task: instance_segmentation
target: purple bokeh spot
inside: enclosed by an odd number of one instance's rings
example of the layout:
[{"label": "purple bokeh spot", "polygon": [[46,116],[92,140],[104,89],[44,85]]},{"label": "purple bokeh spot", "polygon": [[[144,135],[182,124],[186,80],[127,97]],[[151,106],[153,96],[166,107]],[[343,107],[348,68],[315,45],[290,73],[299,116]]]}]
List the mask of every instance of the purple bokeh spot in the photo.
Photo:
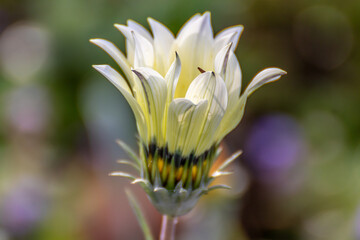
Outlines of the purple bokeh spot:
[{"label": "purple bokeh spot", "polygon": [[43,217],[45,213],[47,203],[46,198],[39,185],[34,185],[35,182],[28,183],[22,184],[13,189],[4,196],[1,206],[1,218],[2,223],[9,232],[14,235],[20,235],[25,234],[33,229],[37,224]]},{"label": "purple bokeh spot", "polygon": [[275,180],[280,176],[290,171],[295,165],[299,159],[304,149],[304,141],[299,124],[291,117],[284,115],[269,115],[258,120],[253,126],[250,132],[244,147],[244,155],[249,166],[253,171],[257,178],[261,180],[270,181]]}]

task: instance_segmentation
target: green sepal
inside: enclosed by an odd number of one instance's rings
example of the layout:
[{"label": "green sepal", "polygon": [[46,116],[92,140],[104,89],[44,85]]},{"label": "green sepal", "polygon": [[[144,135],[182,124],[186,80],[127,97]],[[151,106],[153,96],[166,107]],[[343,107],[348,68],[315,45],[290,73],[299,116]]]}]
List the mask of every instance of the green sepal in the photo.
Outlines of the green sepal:
[{"label": "green sepal", "polygon": [[173,189],[175,184],[175,157],[173,157],[171,161],[170,170],[170,171],[167,182],[167,189]]},{"label": "green sepal", "polygon": [[109,173],[109,176],[118,176],[127,178],[134,181],[136,179],[138,179],[136,177],[128,173],[124,172],[117,171],[115,172]]},{"label": "green sepal", "polygon": [[137,184],[137,183],[146,185],[147,187],[151,187],[151,183],[146,179],[142,178],[137,178],[133,180],[132,183],[133,184]]},{"label": "green sepal", "polygon": [[216,178],[215,177],[225,176],[233,174],[233,172],[225,171],[215,171],[212,175],[212,177]]},{"label": "green sepal", "polygon": [[139,157],[137,155],[127,144],[122,141],[118,139],[117,141],[116,139],[117,144],[132,158],[134,159],[139,166],[141,166],[141,161]]},{"label": "green sepal", "polygon": [[151,181],[153,182],[155,181],[155,177],[156,171],[158,167],[158,151],[155,151],[155,153],[153,157],[152,156],[151,172]]},{"label": "green sepal", "polygon": [[200,185],[200,181],[202,176],[203,164],[204,159],[202,159],[198,162],[197,167],[197,171],[195,180],[194,184],[194,188],[196,188]]},{"label": "green sepal", "polygon": [[216,171],[222,172],[221,171],[223,170],[236,159],[242,154],[242,151],[240,150],[236,152],[229,157],[225,162],[220,165]]},{"label": "green sepal", "polygon": [[154,188],[159,187],[163,186],[162,185],[162,182],[161,177],[159,171],[158,167],[157,169],[156,167],[155,175],[154,184]]},{"label": "green sepal", "polygon": [[219,185],[215,185],[208,188],[206,192],[209,192],[213,190],[220,189],[224,189],[228,190],[232,188],[231,187],[227,185],[221,184]]},{"label": "green sepal", "polygon": [[192,191],[192,182],[193,178],[192,177],[192,173],[193,163],[190,164],[189,173],[188,171],[186,182],[185,187],[188,191]]},{"label": "green sepal", "polygon": [[118,162],[116,163],[129,165],[131,166],[140,172],[140,166],[137,164],[131,161],[121,159],[116,161]]},{"label": "green sepal", "polygon": [[174,192],[180,192],[181,189],[183,189],[183,184],[181,180],[180,180],[175,187]]},{"label": "green sepal", "polygon": [[163,160],[163,166],[161,175],[163,183],[164,181],[165,183],[168,175],[167,171],[168,161]]},{"label": "green sepal", "polygon": [[186,183],[187,177],[187,175],[189,171],[188,165],[189,167],[190,158],[188,158],[185,163],[183,168],[183,172],[181,178],[180,182],[181,181],[184,183]]}]

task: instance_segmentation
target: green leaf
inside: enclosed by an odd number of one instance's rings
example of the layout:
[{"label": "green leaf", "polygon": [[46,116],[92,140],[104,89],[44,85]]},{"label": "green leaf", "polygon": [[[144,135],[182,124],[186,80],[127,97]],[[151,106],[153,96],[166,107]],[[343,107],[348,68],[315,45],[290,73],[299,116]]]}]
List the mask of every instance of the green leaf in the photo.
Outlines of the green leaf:
[{"label": "green leaf", "polygon": [[138,203],[133,195],[129,190],[125,190],[129,202],[131,207],[132,208],[137,219],[143,232],[145,239],[146,240],[154,240],[149,226],[146,220]]}]

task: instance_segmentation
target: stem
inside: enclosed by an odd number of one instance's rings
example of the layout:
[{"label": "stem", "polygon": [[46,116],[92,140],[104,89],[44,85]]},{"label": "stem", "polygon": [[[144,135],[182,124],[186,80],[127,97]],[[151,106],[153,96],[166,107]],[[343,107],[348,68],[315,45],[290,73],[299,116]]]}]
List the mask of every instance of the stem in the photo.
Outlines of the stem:
[{"label": "stem", "polygon": [[163,215],[162,218],[162,222],[160,236],[159,240],[174,240],[175,238],[175,230],[178,220],[176,217],[166,216],[168,215]]}]

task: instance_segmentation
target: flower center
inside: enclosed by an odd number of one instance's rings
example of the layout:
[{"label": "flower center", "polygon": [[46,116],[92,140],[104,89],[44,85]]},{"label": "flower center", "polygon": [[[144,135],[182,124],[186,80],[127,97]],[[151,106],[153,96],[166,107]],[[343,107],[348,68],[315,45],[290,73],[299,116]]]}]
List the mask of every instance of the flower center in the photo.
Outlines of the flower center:
[{"label": "flower center", "polygon": [[201,182],[205,181],[208,179],[210,168],[213,162],[217,147],[215,145],[199,155],[192,153],[187,156],[183,156],[179,150],[174,153],[169,152],[167,146],[163,147],[159,147],[154,143],[152,143],[148,146],[144,146],[144,155],[148,173],[153,184],[158,184],[168,189],[172,189],[180,183],[184,188],[197,188]]}]

